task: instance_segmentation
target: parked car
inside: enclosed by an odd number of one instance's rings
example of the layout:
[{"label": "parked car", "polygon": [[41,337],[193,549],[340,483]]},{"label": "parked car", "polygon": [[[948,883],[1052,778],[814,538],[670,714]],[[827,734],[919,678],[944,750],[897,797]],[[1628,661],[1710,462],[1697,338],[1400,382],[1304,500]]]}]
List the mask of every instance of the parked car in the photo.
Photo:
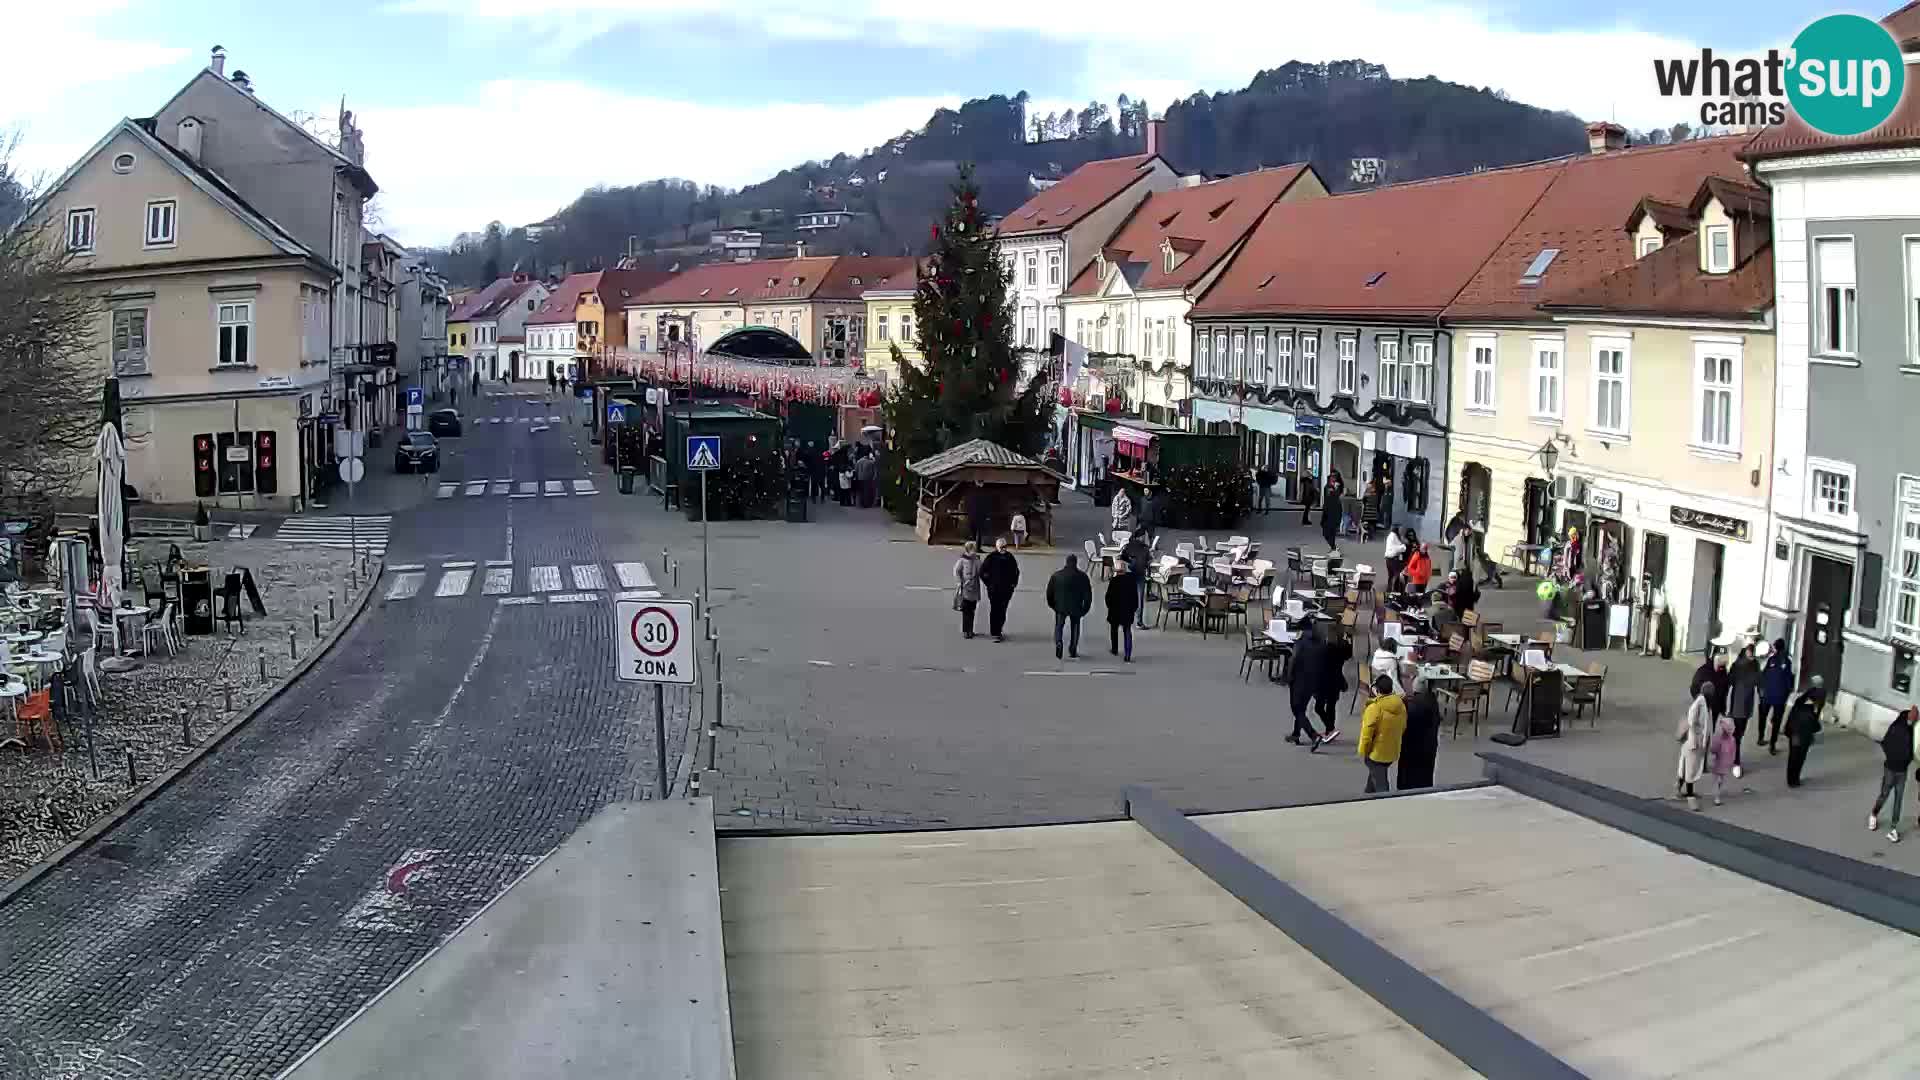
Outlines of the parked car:
[{"label": "parked car", "polygon": [[463,434],[461,417],[457,410],[450,408],[442,408],[429,415],[427,422],[427,431],[437,437],[457,437]]},{"label": "parked car", "polygon": [[395,469],[396,473],[421,472],[438,472],[440,463],[437,439],[430,432],[414,431],[406,433],[396,448]]}]

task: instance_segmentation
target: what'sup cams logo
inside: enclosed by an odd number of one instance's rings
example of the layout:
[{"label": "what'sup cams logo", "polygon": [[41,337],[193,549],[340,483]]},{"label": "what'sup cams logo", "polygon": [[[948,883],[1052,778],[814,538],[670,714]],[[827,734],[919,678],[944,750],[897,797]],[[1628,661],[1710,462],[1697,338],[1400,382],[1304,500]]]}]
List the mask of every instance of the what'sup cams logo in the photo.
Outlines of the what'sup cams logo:
[{"label": "what'sup cams logo", "polygon": [[1820,18],[1801,31],[1788,51],[1768,50],[1763,56],[1729,59],[1704,48],[1698,57],[1654,59],[1653,64],[1660,95],[1675,98],[1706,98],[1699,108],[1700,125],[1711,127],[1763,126],[1784,123],[1789,106],[1812,129],[1838,138],[1872,131],[1890,116],[1905,91],[1906,71],[1899,45],[1880,24],[1858,15],[1840,14]]}]

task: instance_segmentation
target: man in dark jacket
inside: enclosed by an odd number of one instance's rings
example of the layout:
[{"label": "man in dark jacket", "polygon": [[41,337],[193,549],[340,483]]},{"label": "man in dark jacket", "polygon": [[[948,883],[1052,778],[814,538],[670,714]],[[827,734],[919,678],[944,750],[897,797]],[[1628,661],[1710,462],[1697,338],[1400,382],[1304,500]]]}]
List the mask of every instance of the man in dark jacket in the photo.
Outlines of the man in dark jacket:
[{"label": "man in dark jacket", "polygon": [[1721,653],[1710,660],[1705,660],[1695,671],[1690,681],[1690,697],[1705,697],[1712,719],[1716,722],[1725,711],[1730,684],[1725,655]]},{"label": "man in dark jacket", "polygon": [[1438,748],[1438,734],[1441,723],[1440,709],[1431,687],[1421,680],[1416,682],[1414,692],[1406,698],[1407,718],[1398,765],[1397,790],[1431,787]]},{"label": "man in dark jacket", "polygon": [[1318,481],[1310,472],[1301,477],[1300,492],[1302,513],[1301,525],[1311,525],[1311,511],[1319,502],[1319,488]]},{"label": "man in dark jacket", "polygon": [[1271,513],[1272,487],[1277,481],[1276,473],[1263,464],[1255,473],[1256,497],[1256,511],[1262,514]]},{"label": "man in dark jacket", "polygon": [[1090,612],[1092,597],[1091,584],[1087,574],[1077,566],[1077,556],[1069,554],[1066,558],[1064,567],[1050,576],[1046,588],[1046,603],[1054,614],[1054,636],[1056,659],[1063,658],[1063,631],[1066,632],[1065,655],[1076,658],[1082,618]]},{"label": "man in dark jacket", "polygon": [[1322,673],[1323,654],[1328,645],[1321,639],[1314,623],[1310,620],[1294,645],[1289,667],[1290,673],[1289,700],[1294,719],[1294,728],[1285,741],[1298,745],[1309,745],[1316,748],[1322,739],[1308,719],[1308,709],[1314,700]]},{"label": "man in dark jacket", "polygon": [[1334,716],[1338,700],[1348,689],[1346,672],[1353,659],[1353,645],[1342,633],[1336,624],[1324,624],[1322,632],[1330,636],[1326,645],[1320,652],[1320,662],[1313,693],[1315,710],[1321,720],[1323,732],[1314,748],[1337,739],[1339,732],[1335,724]]},{"label": "man in dark jacket", "polygon": [[1787,782],[1789,787],[1801,787],[1801,775],[1815,737],[1821,729],[1820,713],[1824,703],[1825,693],[1821,677],[1815,676],[1810,687],[1796,699],[1788,713],[1785,726],[1789,744]]},{"label": "man in dark jacket", "polygon": [[1792,693],[1795,677],[1793,665],[1788,655],[1786,641],[1782,638],[1775,640],[1762,669],[1759,696],[1760,713],[1756,731],[1756,744],[1765,743],[1771,754],[1777,754],[1777,744],[1786,705]]},{"label": "man in dark jacket", "polygon": [[996,642],[1005,642],[1004,626],[1007,609],[1020,576],[1017,558],[1007,550],[1006,542],[1004,538],[996,540],[994,550],[983,559],[980,570],[981,583],[987,593],[989,604],[989,630]]},{"label": "man in dark jacket", "polygon": [[1132,569],[1137,585],[1136,614],[1138,629],[1148,628],[1145,618],[1145,605],[1148,569],[1151,561],[1151,555],[1147,544],[1140,533],[1136,531],[1123,548],[1121,556]]},{"label": "man in dark jacket", "polygon": [[1887,840],[1897,843],[1900,839],[1898,825],[1906,783],[1907,771],[1914,762],[1914,720],[1920,713],[1914,706],[1909,706],[1892,721],[1881,741],[1884,761],[1879,793],[1868,818],[1868,830],[1877,830],[1882,810],[1890,794],[1892,799]]},{"label": "man in dark jacket", "polygon": [[1133,644],[1133,621],[1137,612],[1138,596],[1137,573],[1124,558],[1116,562],[1105,596],[1106,614],[1110,632],[1110,654],[1121,655],[1121,643],[1124,638],[1124,661],[1130,663]]}]

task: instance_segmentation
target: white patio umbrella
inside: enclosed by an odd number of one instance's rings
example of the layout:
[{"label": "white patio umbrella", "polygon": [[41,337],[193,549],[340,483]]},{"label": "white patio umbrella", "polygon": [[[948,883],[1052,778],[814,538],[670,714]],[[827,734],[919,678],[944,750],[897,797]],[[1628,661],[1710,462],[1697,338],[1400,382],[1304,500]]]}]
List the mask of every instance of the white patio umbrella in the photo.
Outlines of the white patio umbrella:
[{"label": "white patio umbrella", "polygon": [[103,423],[94,452],[98,477],[97,508],[102,565],[102,597],[109,609],[106,618],[113,618],[111,611],[121,606],[122,564],[126,523],[123,518],[122,486],[125,470],[125,448],[118,430],[112,423]]}]

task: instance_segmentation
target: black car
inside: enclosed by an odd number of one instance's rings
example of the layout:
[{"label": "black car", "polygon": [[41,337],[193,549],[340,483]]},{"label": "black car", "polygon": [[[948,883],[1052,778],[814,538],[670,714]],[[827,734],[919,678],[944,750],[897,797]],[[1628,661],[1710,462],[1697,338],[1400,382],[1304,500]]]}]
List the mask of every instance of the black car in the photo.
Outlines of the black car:
[{"label": "black car", "polygon": [[463,434],[461,417],[457,410],[450,408],[444,408],[431,413],[427,421],[427,431],[437,437],[457,437]]},{"label": "black car", "polygon": [[415,472],[438,472],[440,463],[437,440],[433,434],[421,431],[407,432],[396,448],[395,471],[399,473]]}]

